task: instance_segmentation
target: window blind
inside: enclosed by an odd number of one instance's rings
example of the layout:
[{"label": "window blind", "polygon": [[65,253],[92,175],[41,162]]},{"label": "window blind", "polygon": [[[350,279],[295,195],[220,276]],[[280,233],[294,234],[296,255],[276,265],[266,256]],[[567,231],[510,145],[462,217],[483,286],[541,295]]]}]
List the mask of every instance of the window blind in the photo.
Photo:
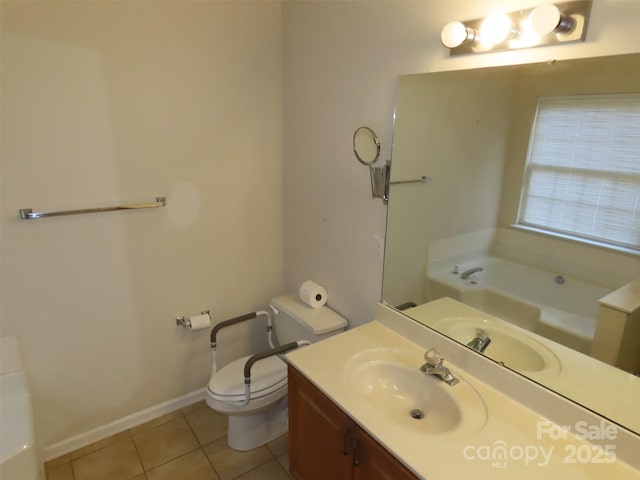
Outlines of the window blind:
[{"label": "window blind", "polygon": [[536,116],[530,139],[517,224],[556,233],[622,247],[640,250],[640,93],[612,95],[583,95],[567,97],[545,97],[538,100]]}]

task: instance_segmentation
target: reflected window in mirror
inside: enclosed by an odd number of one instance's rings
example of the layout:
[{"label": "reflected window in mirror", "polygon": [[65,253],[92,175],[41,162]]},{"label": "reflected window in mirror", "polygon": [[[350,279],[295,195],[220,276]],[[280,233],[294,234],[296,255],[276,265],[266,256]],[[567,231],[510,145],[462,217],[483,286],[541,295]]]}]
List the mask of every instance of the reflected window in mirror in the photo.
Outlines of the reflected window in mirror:
[{"label": "reflected window in mirror", "polygon": [[579,95],[563,97],[544,97],[539,99],[529,145],[517,225],[535,229],[543,233],[565,236],[581,241],[594,242],[607,247],[640,250],[640,94],[621,94],[617,95]]},{"label": "reflected window in mirror", "polygon": [[[577,241],[566,234],[541,234],[533,227],[517,226],[531,136],[539,99],[626,97],[625,108],[638,113],[638,90],[637,72],[640,67],[640,54],[625,55],[399,76],[394,121],[393,163],[387,221],[382,299],[390,305],[398,305],[403,314],[467,346],[476,337],[479,326],[468,322],[469,310],[463,317],[443,309],[446,298],[474,311],[478,319],[493,318],[504,330],[487,325],[483,327],[492,341],[482,354],[635,432],[640,433],[640,377],[630,374],[640,371],[640,257],[638,248],[601,248],[602,241]],[[638,225],[639,217],[628,217],[629,191],[639,196],[640,147],[638,129],[640,115],[633,114],[617,123],[606,119],[598,124],[604,130],[615,126],[612,149],[623,147],[624,154],[618,155],[637,170],[612,173],[611,178],[632,177],[634,185],[626,191],[627,179],[611,194],[627,208],[627,215],[618,225]],[[427,174],[432,180],[427,188],[394,181]],[[548,161],[565,160],[574,156],[570,148],[560,143]],[[570,136],[564,119],[559,133],[547,132],[565,142]],[[549,356],[540,370],[539,354],[547,349],[558,358],[556,365]],[[515,337],[505,338],[503,332],[518,333],[530,348],[521,348]],[[588,141],[585,157],[599,149]],[[575,174],[588,169],[571,165]],[[613,221],[621,214],[614,208]],[[535,359],[534,365],[520,362]],[[404,309],[408,301],[416,305]]]}]

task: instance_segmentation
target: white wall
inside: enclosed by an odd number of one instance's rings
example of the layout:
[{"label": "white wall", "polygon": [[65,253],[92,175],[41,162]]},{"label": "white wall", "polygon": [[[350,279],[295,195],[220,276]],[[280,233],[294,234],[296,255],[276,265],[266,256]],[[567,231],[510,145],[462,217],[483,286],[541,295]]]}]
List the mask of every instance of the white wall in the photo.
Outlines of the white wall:
[{"label": "white wall", "polygon": [[390,186],[384,269],[383,298],[393,306],[410,301],[420,304],[428,300],[425,294],[425,269],[428,257],[433,260],[433,250],[429,242],[495,227],[499,209],[500,193],[508,139],[513,87],[513,80],[507,75],[491,72],[476,76],[472,87],[467,76],[461,79],[460,72],[442,72],[429,74],[404,76],[398,80],[395,115],[392,180],[416,178],[426,174],[434,180],[429,184],[399,184]]},{"label": "white wall", "polygon": [[[439,30],[449,19],[480,17],[494,4],[517,8],[514,1],[441,1],[247,2],[2,2],[2,180],[1,335],[19,335],[32,383],[38,427],[46,445],[203,386],[210,370],[207,334],[176,330],[173,317],[211,307],[217,320],[265,306],[269,298],[312,278],[328,287],[331,305],[355,325],[371,320],[380,293],[382,261],[375,256],[374,234],[384,235],[386,207],[370,197],[368,173],[351,152],[351,135],[360,124],[374,127],[383,144],[381,162],[390,157],[395,80],[398,74],[637,51],[639,39],[635,34],[640,2],[594,0],[588,43],[449,59],[439,43]],[[168,194],[169,207],[162,209],[26,221],[17,220],[18,208],[70,208],[148,199],[156,194]],[[236,341],[234,349],[245,350],[244,342]]]},{"label": "white wall", "polygon": [[[208,331],[190,332],[176,327],[174,318],[210,308],[216,321],[264,307],[270,298],[283,292],[281,191],[282,11],[278,2],[2,2],[2,335],[18,335],[32,387],[38,431],[45,446],[148,407],[205,387],[211,370]],[[156,194],[167,194],[168,206],[162,209],[97,214],[19,221],[18,208],[50,210],[153,200]],[[247,350],[249,340],[237,338],[223,357]]]},{"label": "white wall", "polygon": [[368,125],[374,129],[382,142],[382,161],[390,157],[395,81],[399,74],[594,56],[640,51],[640,38],[636,35],[640,3],[634,0],[594,0],[586,43],[451,58],[440,44],[439,33],[444,24],[455,19],[467,20],[486,15],[492,8],[501,6],[508,10],[532,6],[535,1],[442,1],[333,2],[284,2],[285,71],[284,75],[284,196],[285,284],[291,290],[304,279],[312,278],[328,288],[330,305],[348,317],[354,326],[373,319],[374,305],[380,295],[382,261],[375,256],[374,234],[384,234],[386,206],[370,197],[368,173],[356,160],[351,151],[351,135],[359,125]]}]

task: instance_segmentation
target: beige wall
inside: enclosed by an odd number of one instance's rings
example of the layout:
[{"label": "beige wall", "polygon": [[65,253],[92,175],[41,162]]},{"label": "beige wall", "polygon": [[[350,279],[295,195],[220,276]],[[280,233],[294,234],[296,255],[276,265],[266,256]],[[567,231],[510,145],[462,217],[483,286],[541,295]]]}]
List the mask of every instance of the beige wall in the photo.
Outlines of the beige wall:
[{"label": "beige wall", "polygon": [[398,81],[395,110],[396,120],[394,134],[392,180],[416,178],[427,174],[433,181],[428,184],[399,184],[390,186],[384,270],[383,299],[394,306],[410,301],[420,304],[428,300],[423,296],[425,271],[428,255],[432,256],[428,245],[432,241],[494,227],[497,219],[509,126],[513,87],[511,78],[494,72],[476,73],[475,83],[470,84],[468,75],[461,78],[459,72],[443,72],[435,74],[402,76]]},{"label": "beige wall", "polygon": [[[38,426],[46,445],[203,386],[210,370],[207,334],[176,330],[173,317],[211,307],[217,320],[263,306],[272,295],[294,289],[309,277],[328,287],[331,305],[355,325],[371,320],[380,293],[382,260],[377,257],[373,235],[384,235],[386,207],[370,197],[368,173],[351,154],[351,136],[358,125],[373,126],[383,143],[381,161],[390,157],[395,83],[397,74],[638,51],[635,21],[640,15],[640,2],[594,0],[588,43],[449,59],[439,43],[439,30],[449,19],[483,16],[491,4],[516,8],[516,1],[429,1],[405,2],[247,2],[2,2],[2,318],[2,335],[20,335],[32,382]],[[145,201],[157,194],[168,194],[169,208],[24,222],[16,219],[18,208],[70,208],[124,201]],[[233,350],[245,350],[244,342],[237,341]]]},{"label": "beige wall", "polygon": [[397,76],[403,74],[593,56],[640,51],[636,22],[640,15],[640,2],[633,0],[594,0],[586,43],[450,58],[438,39],[443,24],[455,19],[472,19],[486,14],[491,8],[498,7],[514,10],[519,6],[531,6],[535,1],[434,1],[409,2],[284,2],[285,69],[284,74],[284,203],[285,279],[287,288],[293,288],[306,278],[312,278],[328,287],[331,305],[349,318],[352,326],[368,321],[373,317],[375,301],[380,297],[382,261],[376,257],[374,235],[384,233],[386,206],[370,197],[368,173],[355,159],[351,151],[351,135],[359,125],[369,125],[376,131],[382,143],[381,163],[390,157],[393,125],[394,90]]},{"label": "beige wall", "polygon": [[[281,206],[282,11],[279,2],[2,2],[2,335],[19,335],[32,386],[38,431],[44,446],[206,386],[210,371],[208,331],[190,332],[176,327],[174,318],[210,308],[217,321],[266,306],[270,297],[283,293]],[[156,194],[167,194],[168,207],[161,209],[99,214],[19,221],[18,208],[50,210],[152,200]],[[223,358],[247,350],[248,336],[232,340]]]}]

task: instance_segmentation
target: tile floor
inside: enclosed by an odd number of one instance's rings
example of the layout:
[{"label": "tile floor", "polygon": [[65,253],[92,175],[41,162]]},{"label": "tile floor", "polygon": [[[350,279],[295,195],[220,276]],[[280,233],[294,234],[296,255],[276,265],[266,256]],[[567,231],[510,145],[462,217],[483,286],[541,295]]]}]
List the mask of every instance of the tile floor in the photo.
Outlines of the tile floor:
[{"label": "tile floor", "polygon": [[237,452],[226,446],[227,418],[213,411],[203,401],[165,415],[45,463],[47,480],[241,480],[289,480],[288,469],[288,440],[286,436],[249,452]]}]

